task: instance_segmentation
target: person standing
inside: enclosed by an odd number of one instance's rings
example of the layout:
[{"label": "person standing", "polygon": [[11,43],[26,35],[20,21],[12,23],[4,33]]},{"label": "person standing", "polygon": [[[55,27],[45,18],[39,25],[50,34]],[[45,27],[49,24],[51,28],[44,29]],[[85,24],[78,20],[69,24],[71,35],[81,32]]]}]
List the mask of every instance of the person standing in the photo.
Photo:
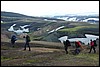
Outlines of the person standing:
[{"label": "person standing", "polygon": [[93,48],[94,52],[95,53],[96,53],[95,46],[94,47],[94,43],[91,38],[90,42],[91,40],[90,45],[91,47],[89,52],[90,54]]},{"label": "person standing", "polygon": [[26,35],[26,38],[24,35],[24,37],[26,40],[26,42],[24,46],[24,50],[26,50],[26,46],[28,46],[29,47],[29,51],[31,51],[30,47],[29,42],[31,41],[29,35]]},{"label": "person standing", "polygon": [[68,47],[71,46],[70,42],[71,41],[68,40],[64,41],[64,46],[66,53],[67,55],[68,53]]}]

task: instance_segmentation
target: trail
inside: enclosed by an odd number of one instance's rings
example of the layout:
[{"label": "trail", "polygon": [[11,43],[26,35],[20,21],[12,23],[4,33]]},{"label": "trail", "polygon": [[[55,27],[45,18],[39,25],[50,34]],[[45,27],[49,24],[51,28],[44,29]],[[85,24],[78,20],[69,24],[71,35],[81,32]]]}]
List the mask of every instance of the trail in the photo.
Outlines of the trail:
[{"label": "trail", "polygon": [[24,42],[16,42],[15,47],[13,48],[9,45],[12,45],[8,42],[1,42],[1,66],[98,66],[99,64],[99,53],[93,54],[94,53],[88,54],[88,51],[84,51],[78,55],[72,55],[70,51],[70,49],[71,49],[73,48],[69,48],[69,53],[70,54],[66,55],[63,47],[63,44],[59,43],[45,42],[41,41],[43,42],[39,41],[35,41],[30,43],[31,49],[31,51],[28,51],[28,47],[24,52],[23,48],[24,49],[23,45],[24,47]]}]

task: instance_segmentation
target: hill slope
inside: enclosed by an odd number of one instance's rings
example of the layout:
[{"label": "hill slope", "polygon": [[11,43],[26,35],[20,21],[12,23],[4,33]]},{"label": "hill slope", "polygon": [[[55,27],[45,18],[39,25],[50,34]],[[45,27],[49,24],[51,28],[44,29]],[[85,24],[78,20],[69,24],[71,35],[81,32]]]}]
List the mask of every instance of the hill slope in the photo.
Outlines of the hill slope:
[{"label": "hill slope", "polygon": [[[2,20],[1,27],[1,35],[3,35],[9,39],[12,33],[13,35],[13,32],[8,32],[8,30],[7,30],[11,25],[15,24],[17,25],[13,28],[16,30],[17,30],[21,27],[20,26],[26,25],[30,25],[29,29],[30,31],[29,35],[30,35],[32,40],[38,40],[49,41],[58,42],[58,38],[66,35],[70,35],[73,36],[73,34],[77,34],[76,33],[80,35],[81,33],[82,37],[83,37],[85,33],[93,34],[98,35],[99,35],[99,25],[97,24],[92,24],[84,22],[78,22],[66,21],[58,19],[51,18],[41,17],[33,17],[20,14],[16,13],[6,12],[1,12],[1,22]],[[60,27],[64,27],[60,29],[59,29]],[[53,33],[48,33],[51,32]]]}]

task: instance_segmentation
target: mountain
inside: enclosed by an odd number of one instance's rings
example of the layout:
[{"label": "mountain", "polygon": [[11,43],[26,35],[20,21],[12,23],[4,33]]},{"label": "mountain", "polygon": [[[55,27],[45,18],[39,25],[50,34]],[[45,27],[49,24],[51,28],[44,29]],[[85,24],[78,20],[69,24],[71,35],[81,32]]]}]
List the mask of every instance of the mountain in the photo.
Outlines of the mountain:
[{"label": "mountain", "polygon": [[69,15],[64,15],[60,16],[62,15],[58,16],[53,16],[53,18],[60,19],[62,19],[66,21],[71,21],[84,22],[95,23],[99,23],[99,15],[98,17],[99,13],[98,15],[96,14],[89,14],[91,15],[87,14],[88,15],[84,14],[86,15],[78,14],[67,14]]},{"label": "mountain", "polygon": [[[12,22],[18,20],[16,21],[25,19],[26,20],[33,21],[33,19],[42,20],[52,20],[61,21],[65,21],[61,19],[52,18],[44,17],[39,17],[31,16],[27,16],[22,14],[10,12],[7,12],[1,11],[1,21],[6,22],[10,22],[11,21]],[[27,18],[28,19],[26,19],[26,18]]]},{"label": "mountain", "polygon": [[1,11],[1,16],[12,17],[28,17],[33,18],[30,16],[28,16],[17,13],[9,12]]},{"label": "mountain", "polygon": [[[24,31],[30,31],[28,32],[31,37],[32,40],[39,40],[46,41],[57,42],[61,42],[57,39],[63,36],[71,35],[70,36],[70,37],[74,37],[79,35],[81,34],[80,38],[81,37],[84,37],[84,34],[87,33],[92,34],[99,35],[99,25],[97,24],[92,24],[85,22],[81,22],[81,23],[77,21],[67,21],[60,19],[59,19],[52,17],[53,18],[45,17],[37,17],[27,16],[22,14],[9,12],[1,12],[1,35],[5,36],[6,38],[10,39],[12,34],[17,33],[15,34],[19,33],[21,33],[19,34],[26,32]],[[22,38],[21,38],[18,34],[18,38],[20,39],[24,39]],[[26,26],[27,26],[29,27],[26,28],[22,28]],[[6,39],[2,37],[4,41]],[[81,17],[82,16],[78,17],[81,18]],[[23,30],[24,32],[22,32]]]}]

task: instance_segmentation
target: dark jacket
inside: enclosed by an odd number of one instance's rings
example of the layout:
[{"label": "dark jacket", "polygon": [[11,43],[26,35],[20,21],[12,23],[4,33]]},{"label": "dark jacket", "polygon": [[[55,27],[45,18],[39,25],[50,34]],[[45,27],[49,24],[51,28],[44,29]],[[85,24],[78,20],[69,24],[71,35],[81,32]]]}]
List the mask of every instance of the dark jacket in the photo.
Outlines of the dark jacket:
[{"label": "dark jacket", "polygon": [[27,34],[26,36],[26,42],[30,42],[31,41],[29,36]]},{"label": "dark jacket", "polygon": [[65,47],[70,46],[71,46],[70,42],[71,41],[68,40],[64,41],[64,45]]},{"label": "dark jacket", "polygon": [[16,41],[17,39],[18,38],[14,35],[12,35],[11,40],[12,41]]}]

